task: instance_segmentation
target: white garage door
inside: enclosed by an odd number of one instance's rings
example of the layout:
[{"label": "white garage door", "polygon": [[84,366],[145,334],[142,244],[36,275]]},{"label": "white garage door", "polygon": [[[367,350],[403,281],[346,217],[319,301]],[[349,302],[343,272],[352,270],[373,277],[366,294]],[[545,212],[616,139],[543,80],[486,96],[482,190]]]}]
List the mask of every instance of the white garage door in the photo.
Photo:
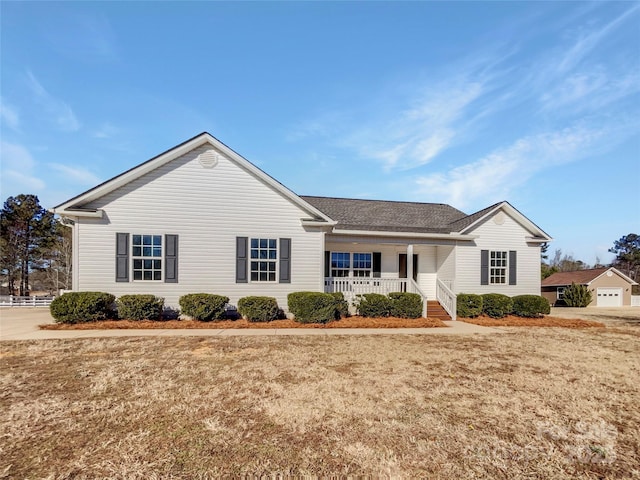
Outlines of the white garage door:
[{"label": "white garage door", "polygon": [[622,294],[623,296],[622,288],[597,288],[597,306],[602,307],[613,307],[622,306]]}]

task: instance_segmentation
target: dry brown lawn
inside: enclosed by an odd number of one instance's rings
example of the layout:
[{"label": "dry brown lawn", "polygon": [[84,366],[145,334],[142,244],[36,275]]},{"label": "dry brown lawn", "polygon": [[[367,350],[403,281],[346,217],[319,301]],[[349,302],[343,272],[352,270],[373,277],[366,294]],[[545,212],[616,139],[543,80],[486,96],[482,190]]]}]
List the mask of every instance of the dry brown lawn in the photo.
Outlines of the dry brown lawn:
[{"label": "dry brown lawn", "polygon": [[193,337],[115,338],[6,342],[0,343],[0,477],[65,479],[98,478],[118,479],[310,476],[462,479],[495,478],[513,479],[640,478],[640,344],[635,328],[616,329],[515,329],[499,335],[456,336],[422,335],[247,337],[203,338]]},{"label": "dry brown lawn", "polygon": [[577,319],[571,319],[548,316],[541,318],[528,318],[511,315],[501,318],[493,318],[484,315],[474,318],[459,318],[458,320],[482,326],[504,326],[527,327],[552,327],[575,328],[601,328],[605,326],[604,324],[596,321]]},{"label": "dry brown lawn", "polygon": [[406,319],[393,317],[379,318],[368,318],[357,316],[353,316],[323,324],[306,324],[287,319],[264,322],[250,322],[244,319],[216,321],[207,322],[190,320],[144,321],[118,320],[89,322],[76,324],[44,324],[39,326],[40,329],[49,330],[82,330],[105,329],[275,329],[298,328],[424,328],[447,327],[441,320],[429,318]]}]

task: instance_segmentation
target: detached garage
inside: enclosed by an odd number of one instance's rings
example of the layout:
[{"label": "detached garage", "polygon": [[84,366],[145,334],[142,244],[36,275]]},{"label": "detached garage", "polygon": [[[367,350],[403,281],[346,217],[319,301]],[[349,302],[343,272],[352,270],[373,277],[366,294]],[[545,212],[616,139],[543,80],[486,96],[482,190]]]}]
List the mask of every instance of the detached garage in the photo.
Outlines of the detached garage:
[{"label": "detached garage", "polygon": [[542,295],[554,306],[563,306],[563,292],[565,288],[573,283],[586,285],[592,293],[593,301],[587,306],[610,307],[631,306],[631,290],[633,285],[637,285],[637,283],[613,267],[582,270],[570,272],[558,272],[543,280],[541,284]]}]

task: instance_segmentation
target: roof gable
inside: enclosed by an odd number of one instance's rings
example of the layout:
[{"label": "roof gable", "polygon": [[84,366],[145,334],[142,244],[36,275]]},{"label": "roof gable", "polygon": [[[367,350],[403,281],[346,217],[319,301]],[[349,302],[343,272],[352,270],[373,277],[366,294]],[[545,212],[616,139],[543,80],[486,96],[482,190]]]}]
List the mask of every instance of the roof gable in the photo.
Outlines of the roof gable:
[{"label": "roof gable", "polygon": [[84,192],[53,208],[54,213],[69,216],[100,216],[101,212],[94,209],[82,208],[87,204],[123,186],[203,145],[209,144],[215,149],[219,151],[232,161],[296,205],[308,213],[313,219],[324,223],[333,224],[333,220],[280,183],[227,146],[208,133],[204,132],[108,180],[91,189]]},{"label": "roof gable", "polygon": [[610,271],[632,284],[632,285],[637,283],[618,270],[612,267],[601,267],[603,268],[589,269],[566,272],[557,272],[544,279],[541,283],[542,286],[561,286],[570,285],[573,283],[585,285],[588,285],[601,276]]}]

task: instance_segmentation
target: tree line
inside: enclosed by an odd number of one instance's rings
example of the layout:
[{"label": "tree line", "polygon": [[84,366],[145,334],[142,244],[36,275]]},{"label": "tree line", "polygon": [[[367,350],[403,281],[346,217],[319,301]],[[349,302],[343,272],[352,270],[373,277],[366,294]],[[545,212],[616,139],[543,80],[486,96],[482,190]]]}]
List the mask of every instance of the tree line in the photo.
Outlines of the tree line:
[{"label": "tree line", "polygon": [[597,256],[595,264],[591,265],[575,258],[570,254],[563,253],[561,249],[556,249],[551,259],[549,259],[547,243],[543,244],[541,250],[542,259],[541,264],[541,271],[542,279],[546,278],[555,273],[613,266],[635,281],[640,283],[640,235],[634,233],[630,233],[615,241],[612,247],[607,251],[617,255],[611,264],[602,264]]},{"label": "tree line", "polygon": [[56,295],[60,289],[71,289],[71,263],[72,255],[71,228],[41,206],[37,196],[29,194],[21,194],[6,200],[0,213],[0,262],[1,290],[3,294],[29,295],[33,291],[45,291]]}]

